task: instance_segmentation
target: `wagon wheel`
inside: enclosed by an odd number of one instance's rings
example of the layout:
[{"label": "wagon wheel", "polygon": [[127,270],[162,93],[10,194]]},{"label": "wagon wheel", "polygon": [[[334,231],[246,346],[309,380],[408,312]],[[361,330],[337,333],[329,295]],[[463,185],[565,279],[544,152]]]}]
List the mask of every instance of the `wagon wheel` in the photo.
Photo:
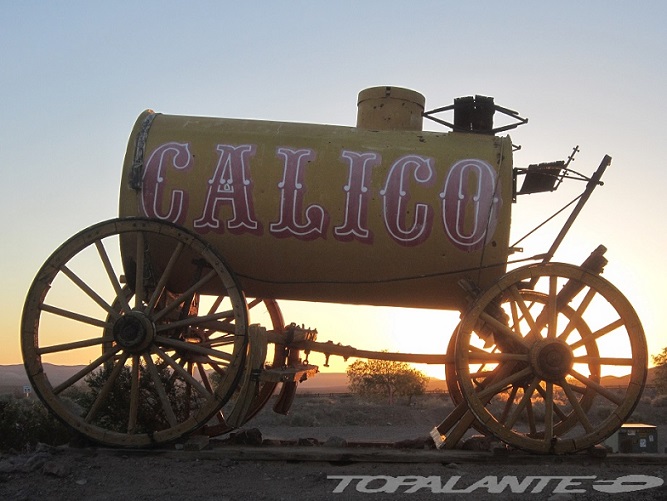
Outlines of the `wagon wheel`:
[{"label": "wagon wheel", "polygon": [[[53,253],[39,271],[28,293],[22,319],[22,348],[25,367],[36,393],[58,418],[92,440],[114,446],[145,446],[172,441],[203,425],[230,397],[242,372],[247,346],[247,307],[241,291],[229,268],[202,239],[175,225],[142,219],[116,219],[94,225],[72,237]],[[196,303],[212,291],[224,298],[212,313],[199,314]],[[192,366],[221,374],[221,383],[214,389],[193,374]],[[76,365],[73,376],[61,377],[62,365]],[[119,276],[124,272],[128,285],[124,290]]]},{"label": "wagon wheel", "polygon": [[[531,318],[537,318],[542,310],[548,303],[548,294],[541,293],[533,290],[518,289],[521,299],[525,305],[525,310],[519,310],[516,300],[512,301],[510,294],[506,292],[501,303],[508,322],[508,327],[523,336],[531,331],[528,324],[528,313]],[[588,355],[599,357],[599,353],[588,324],[570,306],[566,305],[558,309],[560,317],[558,323],[564,322],[571,323],[573,336],[579,339],[586,339],[585,345]],[[448,392],[455,406],[459,404],[465,400],[459,384],[459,377],[456,371],[456,364],[446,364],[445,370]],[[553,433],[559,435],[564,433],[578,423],[576,415],[571,408],[569,413],[559,412],[554,415],[554,426]],[[586,412],[590,409],[596,393],[593,389],[588,388],[581,396],[578,403]],[[480,340],[484,339],[484,351],[491,353],[498,352],[499,348],[494,342],[490,346],[488,340],[492,341],[493,337],[485,339],[484,334],[476,333],[472,334]],[[458,328],[451,337],[448,346],[448,353],[455,354]],[[518,419],[522,418],[534,426],[530,416],[532,404],[529,402],[523,414],[519,415]],[[489,368],[496,367],[492,360],[489,364],[482,363],[476,368],[476,372],[484,372]],[[535,437],[544,435],[532,428],[528,435]],[[480,431],[487,431],[476,421],[472,426]],[[519,386],[512,386],[510,393],[516,394],[519,390]],[[503,407],[503,412],[508,413],[512,406]],[[474,381],[475,385],[481,384],[481,378]],[[599,375],[599,364],[596,368]]]},{"label": "wagon wheel", "polygon": [[[249,323],[253,323],[259,319],[262,325],[268,320],[273,331],[280,334],[284,332],[285,323],[278,302],[272,299],[255,299],[247,299],[247,304],[249,312]],[[215,388],[220,378],[218,374],[206,370],[206,366],[196,360],[190,360],[186,357],[181,357],[176,361],[192,376],[200,379],[207,389]],[[214,416],[200,431],[204,434],[212,437],[228,433],[236,428],[228,424],[224,415],[233,408],[236,392],[227,402],[225,410],[219,409]],[[243,423],[247,422],[261,411],[274,393],[278,383],[272,382],[262,382],[245,416]],[[288,352],[286,346],[275,344],[272,367],[281,367],[287,364]],[[132,300],[134,293],[128,286],[124,286],[121,295],[117,296],[112,305],[113,310],[118,313],[122,312],[122,304]],[[212,314],[224,297],[218,297],[213,302],[207,314]],[[104,343],[102,353],[113,348],[113,340]],[[201,330],[199,336],[205,339],[210,334],[205,330]],[[107,315],[107,322],[111,327],[113,324],[111,315]],[[106,338],[113,339],[110,326]],[[265,310],[257,315],[258,310]],[[107,365],[113,363],[109,361]]]},{"label": "wagon wheel", "polygon": [[[281,311],[277,301],[270,299],[253,299],[248,301],[248,307],[251,321],[254,323],[253,311],[264,308],[269,317],[273,330],[278,333],[283,334],[285,325]],[[258,392],[252,402],[243,422],[247,422],[260,412],[273,394],[278,384],[273,382],[262,382],[259,387]],[[204,427],[202,432],[210,436],[217,436],[231,431],[235,428],[228,424],[225,419],[222,408],[216,415],[213,420]],[[287,354],[285,346],[281,345],[274,345],[274,354],[272,364],[273,367],[283,367],[286,363]],[[228,406],[234,405],[231,401]]]},{"label": "wagon wheel", "polygon": [[[613,434],[631,414],[639,400],[646,380],[648,355],[644,333],[636,313],[625,297],[607,281],[576,266],[552,263],[521,268],[507,274],[477,299],[461,323],[455,349],[456,367],[460,389],[476,419],[491,433],[511,446],[538,453],[571,453],[587,449]],[[536,281],[535,289],[547,295],[546,303],[530,308],[521,290],[531,279]],[[483,347],[495,345],[482,338],[492,335],[498,350]],[[499,313],[493,304],[502,304],[506,317]],[[518,315],[525,317],[521,322],[515,321]],[[604,380],[605,376],[624,376]]]}]

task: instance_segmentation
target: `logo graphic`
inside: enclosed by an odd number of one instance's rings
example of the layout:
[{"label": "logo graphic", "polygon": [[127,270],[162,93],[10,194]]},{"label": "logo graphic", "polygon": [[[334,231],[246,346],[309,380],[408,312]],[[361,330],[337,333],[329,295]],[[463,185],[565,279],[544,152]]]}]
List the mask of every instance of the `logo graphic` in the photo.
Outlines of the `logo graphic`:
[{"label": "logo graphic", "polygon": [[491,494],[551,493],[556,494],[583,494],[592,490],[604,493],[615,494],[632,492],[660,487],[665,483],[661,477],[645,475],[627,475],[612,479],[598,479],[596,475],[586,476],[527,476],[522,478],[515,476],[486,476],[472,483],[462,480],[462,476],[454,476],[444,479],[438,476],[400,476],[330,475],[327,479],[339,481],[332,492],[337,494],[353,489],[357,492],[371,494],[411,494],[421,491],[429,491],[434,494],[469,494],[478,491],[485,491]]}]

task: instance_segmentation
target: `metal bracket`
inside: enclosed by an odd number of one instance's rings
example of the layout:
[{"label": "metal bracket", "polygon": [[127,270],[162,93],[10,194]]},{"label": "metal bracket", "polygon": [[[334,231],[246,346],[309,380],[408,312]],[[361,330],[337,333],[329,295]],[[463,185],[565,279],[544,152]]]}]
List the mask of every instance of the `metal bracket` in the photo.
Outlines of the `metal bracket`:
[{"label": "metal bracket", "polygon": [[[468,132],[490,134],[495,134],[513,129],[528,122],[528,118],[523,118],[515,111],[493,104],[493,98],[484,96],[456,98],[453,104],[424,112],[423,117],[450,128],[456,132]],[[496,111],[504,114],[517,122],[493,128],[493,115]],[[433,115],[454,109],[454,123],[447,122]]]}]

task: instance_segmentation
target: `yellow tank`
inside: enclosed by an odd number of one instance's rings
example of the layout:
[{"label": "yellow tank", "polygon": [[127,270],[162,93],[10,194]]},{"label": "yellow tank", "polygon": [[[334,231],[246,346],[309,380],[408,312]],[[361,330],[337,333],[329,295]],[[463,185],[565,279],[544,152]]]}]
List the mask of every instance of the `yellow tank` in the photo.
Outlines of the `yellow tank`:
[{"label": "yellow tank", "polygon": [[[466,276],[484,288],[506,271],[512,195],[512,150],[510,137],[464,132],[428,132],[419,130],[424,102],[415,91],[385,87],[363,90],[359,100],[360,114],[357,127],[169,115],[145,111],[138,119],[130,137],[122,175],[119,215],[142,216],[177,223],[199,235],[213,246],[237,275],[247,296],[356,304],[457,309],[463,305],[464,295],[456,281]],[[132,246],[125,246],[124,253],[132,253]],[[396,131],[397,123],[409,129]]]}]

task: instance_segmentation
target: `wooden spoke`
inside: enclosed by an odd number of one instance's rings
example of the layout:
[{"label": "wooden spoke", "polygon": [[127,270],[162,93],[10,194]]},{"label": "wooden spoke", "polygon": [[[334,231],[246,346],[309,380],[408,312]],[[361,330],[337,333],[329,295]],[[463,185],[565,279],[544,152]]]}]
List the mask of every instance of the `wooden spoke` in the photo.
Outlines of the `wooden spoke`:
[{"label": "wooden spoke", "polygon": [[[184,397],[185,405],[185,414],[190,415],[192,411],[192,403],[193,393],[192,391],[193,385],[191,381],[194,381],[194,377],[192,380],[187,379],[185,383],[185,399]],[[184,369],[184,373],[191,377],[192,371],[192,362],[188,361]],[[203,386],[199,385],[204,392],[203,394],[205,398],[210,395],[208,392],[206,392]],[[177,372],[173,373],[177,375]]]},{"label": "wooden spoke", "polygon": [[220,295],[222,296],[217,296],[209,310],[208,314],[212,314],[216,312],[218,308],[226,296]]},{"label": "wooden spoke", "polygon": [[546,383],[544,402],[545,402],[544,434],[544,441],[546,444],[550,444],[553,437],[554,415],[553,384],[553,383],[548,381]]},{"label": "wooden spoke", "polygon": [[568,381],[568,383],[573,392],[580,394],[587,394],[588,392],[586,388],[581,386],[575,385]]},{"label": "wooden spoke", "polygon": [[[553,411],[558,418],[562,421],[564,421],[569,417],[557,406],[553,407]],[[546,392],[539,384],[536,388],[536,390],[540,395],[543,399],[545,402],[548,398]]]},{"label": "wooden spoke", "polygon": [[[124,447],[149,447],[172,441],[207,424],[232,397],[243,372],[247,346],[248,311],[242,289],[220,255],[206,242],[188,230],[169,223],[139,218],[119,218],[97,224],[76,234],[57,249],[42,266],[27,295],[21,328],[21,345],[27,374],[36,394],[59,419],[100,444]],[[104,312],[102,318],[66,303],[71,294],[72,284]],[[225,312],[214,313],[223,299],[208,316],[198,313],[200,296],[203,292],[225,299]],[[54,368],[64,361],[80,367],[65,382],[60,382]],[[209,378],[198,380],[206,363],[220,374],[220,383],[213,387]],[[83,281],[91,274],[88,270],[90,255],[99,260],[96,281]],[[116,387],[127,393],[125,398],[117,399]],[[68,329],[59,320],[80,323]],[[78,384],[83,391],[65,392]],[[100,276],[104,287],[94,287]],[[122,284],[121,275],[128,277],[128,284]],[[189,290],[170,290],[183,285]]]},{"label": "wooden spoke", "polygon": [[[191,328],[194,330],[203,334],[205,340],[203,344],[210,343],[208,344],[213,344],[219,341],[234,339],[239,336],[236,331],[238,330],[236,325],[232,322],[228,322],[216,322],[217,325],[215,330],[205,329],[198,327]],[[245,334],[241,334],[242,337]]]},{"label": "wooden spoke", "polygon": [[214,392],[211,384],[210,379],[203,366],[200,362],[195,364],[196,365],[199,375],[206,390],[210,395]]},{"label": "wooden spoke", "polygon": [[529,358],[528,354],[506,353],[495,352],[493,353],[480,351],[482,352],[471,352],[469,356],[469,362],[474,363],[480,362],[497,363],[511,361],[520,361],[527,362]]},{"label": "wooden spoke", "polygon": [[582,408],[576,396],[567,382],[564,379],[560,384],[564,391],[579,421],[586,431],[590,433],[594,431],[594,427],[590,422],[585,412]]},{"label": "wooden spoke", "polygon": [[184,248],[185,244],[182,242],[178,242],[168,261],[167,265],[162,273],[153,293],[145,309],[146,313],[152,312],[158,300],[163,292],[168,281],[172,274],[174,267]]},{"label": "wooden spoke", "polygon": [[511,315],[513,322],[513,329],[517,335],[520,335],[520,325],[523,317],[519,315],[518,307],[516,301],[512,301],[508,304],[510,305]]},{"label": "wooden spoke", "polygon": [[135,284],[134,288],[135,294],[135,308],[139,309],[142,307],[145,296],[145,288],[144,284],[146,247],[145,245],[144,234],[141,230],[136,233],[136,248],[135,255],[136,259],[135,278]]},{"label": "wooden spoke", "polygon": [[[583,318],[584,313],[587,309],[591,303],[597,292],[591,288],[587,293],[577,309],[576,310],[576,318]],[[568,337],[572,330],[565,330],[559,337],[562,341],[566,341]]]},{"label": "wooden spoke", "polygon": [[469,377],[474,380],[476,381],[481,379],[485,379],[494,375],[495,374],[494,370],[480,370],[478,371],[473,373],[469,373]]},{"label": "wooden spoke", "polygon": [[158,325],[155,332],[161,332],[176,328],[193,326],[212,327],[225,324],[215,321],[222,318],[233,318],[233,310],[223,312],[201,316],[194,316],[164,324]]},{"label": "wooden spoke", "polygon": [[[265,308],[270,320],[273,332],[279,336],[284,334],[285,323],[277,301],[255,298],[248,301],[248,308],[251,312],[261,306]],[[278,387],[278,383],[261,381],[243,421],[247,421],[259,413],[268,402]],[[274,355],[271,365],[277,367],[298,363],[299,358],[299,351],[293,348],[289,349],[289,357],[286,356],[286,350],[278,344],[274,346]],[[218,435],[230,431],[234,428],[225,419],[226,412],[217,414],[217,423],[205,427],[204,432],[211,436]],[[297,388],[297,384],[283,384],[278,395],[277,404],[286,405],[280,402],[292,402]],[[212,347],[224,345],[228,345],[231,339],[230,335],[226,334],[215,339],[211,338],[207,343]],[[210,364],[211,368],[225,379],[229,378],[224,369],[216,364]],[[229,416],[234,416],[234,408],[229,411]],[[281,412],[286,412],[287,408],[282,406]],[[240,426],[241,422],[235,425]]]},{"label": "wooden spoke", "polygon": [[509,289],[510,296],[513,300],[518,306],[521,311],[524,318],[528,324],[531,331],[538,335],[539,333],[536,329],[536,323],[530,311],[528,306],[522,298],[518,288],[515,286],[511,286]]},{"label": "wooden spoke", "polygon": [[572,369],[569,374],[588,387],[591,388],[604,397],[608,400],[618,405],[621,405],[623,401],[623,397],[616,394],[612,391],[606,388],[597,382],[592,380],[589,378]]},{"label": "wooden spoke", "polygon": [[[535,414],[533,409],[532,400],[529,398],[526,404],[526,414],[529,426],[529,429],[531,436],[535,436],[537,433],[537,428]],[[513,422],[510,426],[509,422],[507,426],[513,427]]]},{"label": "wooden spoke", "polygon": [[105,328],[110,324],[106,321],[94,318],[74,312],[46,304],[42,304],[40,307],[41,310],[47,312],[63,317],[71,319],[79,322],[88,324],[93,326]]},{"label": "wooden spoke", "polygon": [[565,342],[569,336],[577,327],[583,320],[581,317],[572,317],[567,324],[558,338],[564,342]]},{"label": "wooden spoke", "polygon": [[110,315],[116,318],[120,315],[113,309],[111,305],[107,302],[71,270],[65,265],[63,265],[60,270],[65,275],[87,295]]},{"label": "wooden spoke", "polygon": [[102,336],[102,337],[70,342],[61,344],[42,347],[38,348],[36,352],[41,355],[69,351],[87,347],[101,345],[101,344],[114,341],[112,336]]},{"label": "wooden spoke", "polygon": [[230,361],[234,358],[229,353],[200,346],[201,345],[186,342],[161,336],[156,336],[155,340],[160,345],[168,346],[184,352],[189,352],[194,354],[203,355],[216,359]]},{"label": "wooden spoke", "polygon": [[[462,318],[453,347],[457,382],[452,393],[463,399],[476,420],[489,432],[514,447],[538,453],[572,453],[591,447],[612,434],[622,421],[628,418],[637,403],[646,380],[648,355],[643,330],[634,310],[620,292],[600,276],[575,266],[555,263],[528,266],[511,271],[476,299]],[[601,367],[622,367],[629,372],[620,391],[607,388],[600,383]],[[477,341],[476,330],[481,327],[492,332],[500,351],[481,350],[474,345]],[[613,342],[625,348],[619,356],[601,355],[599,346],[607,334],[614,332]],[[609,405],[613,418],[596,419],[593,401],[601,395]],[[598,325],[600,312],[609,312],[612,319],[594,332],[588,325]],[[539,394],[544,402],[544,416],[537,412],[532,398]],[[571,367],[585,366],[589,377]],[[492,372],[481,368],[485,364],[496,364]],[[525,289],[527,284],[535,285],[536,290]],[[504,324],[501,318],[508,318],[511,327]],[[524,394],[519,398],[518,387],[524,388]],[[530,431],[526,433],[526,421]]]},{"label": "wooden spoke", "polygon": [[128,426],[127,430],[129,434],[134,434],[136,431],[140,396],[139,391],[140,365],[140,359],[139,355],[132,355],[132,362],[131,379],[130,400]]},{"label": "wooden spoke", "polygon": [[94,242],[108,277],[116,294],[116,296],[121,303],[121,309],[124,313],[128,313],[131,309],[127,301],[123,292],[123,288],[118,279],[115,271],[107,253],[103,243],[99,240]]},{"label": "wooden spoke", "polygon": [[[490,354],[498,354],[498,347],[494,346],[490,351],[486,351],[480,348],[474,346],[470,346],[470,352],[474,361],[476,354],[481,354],[481,357],[487,356]],[[477,369],[475,374],[471,374],[471,377],[487,377],[485,376],[480,376],[483,374],[488,374],[489,371],[486,370],[487,365],[493,365],[494,361],[487,361],[482,363],[478,369]]]},{"label": "wooden spoke", "polygon": [[226,369],[221,366],[220,364],[209,359],[208,360],[207,358],[206,363],[208,365],[216,372],[220,375],[224,377],[228,376],[227,375]]},{"label": "wooden spoke", "polygon": [[585,356],[584,356],[579,356],[573,358],[575,365],[576,363],[593,364],[600,365],[623,366],[631,366],[634,364],[634,360],[630,358],[614,357]]},{"label": "wooden spoke", "polygon": [[[226,337],[235,337],[237,334],[237,327],[235,323],[230,321],[214,321],[201,326],[196,329],[203,331],[203,337],[207,339],[211,339],[215,335],[219,335],[220,333],[224,333]],[[220,337],[215,338],[219,339]]]},{"label": "wooden spoke", "polygon": [[558,316],[557,301],[558,298],[557,293],[558,276],[551,276],[549,279],[549,287],[548,302],[546,306],[548,322],[548,328],[547,337],[552,339],[556,337],[557,333],[557,320]]},{"label": "wooden spoke", "polygon": [[504,407],[503,406],[503,411],[499,420],[500,422],[505,423],[507,417],[516,397],[517,391],[518,393],[519,386],[516,385],[512,387],[509,395]]},{"label": "wooden spoke", "polygon": [[128,353],[123,353],[119,361],[114,365],[113,369],[109,375],[106,382],[98,394],[94,402],[85,418],[86,423],[90,423],[95,418],[101,406],[103,405],[124,367],[129,355]]},{"label": "wooden spoke", "polygon": [[68,388],[93,371],[105,362],[115,356],[120,350],[120,346],[115,346],[113,349],[102,355],[59,385],[54,388],[53,391],[56,395]]},{"label": "wooden spoke", "polygon": [[484,387],[479,393],[479,398],[483,400],[492,396],[503,390],[505,388],[529,375],[532,373],[532,369],[528,367],[516,372],[515,372],[497,382],[494,383],[487,387]]},{"label": "wooden spoke", "polygon": [[[184,367],[179,364],[171,357],[157,347],[155,346],[153,349],[154,354],[158,356],[165,361],[168,365],[172,367],[176,373],[180,376],[187,382],[189,386],[193,387],[201,394],[205,397],[210,397],[211,395],[202,384],[192,377],[191,373],[191,369],[186,370]],[[188,366],[191,362],[187,362]]]},{"label": "wooden spoke", "polygon": [[209,341],[202,343],[201,345],[211,348],[215,348],[232,345],[234,342],[234,337],[230,335],[225,335]]},{"label": "wooden spoke", "polygon": [[493,317],[485,312],[480,313],[480,319],[491,326],[494,330],[512,340],[522,346],[528,349],[528,345],[524,338],[523,338],[510,328]]},{"label": "wooden spoke", "polygon": [[613,322],[583,338],[576,342],[571,345],[570,346],[572,350],[575,350],[587,343],[590,343],[616,330],[624,325],[624,320],[619,318]]},{"label": "wooden spoke", "polygon": [[153,382],[153,386],[157,393],[166,418],[171,426],[177,426],[177,419],[167,395],[165,389],[155,365],[150,355],[144,357],[149,374]]},{"label": "wooden spoke", "polygon": [[511,415],[507,416],[506,421],[502,420],[507,428],[512,428],[520,415],[524,409],[530,409],[533,420],[531,428],[531,432],[534,432],[533,429],[535,427],[534,418],[532,415],[532,407],[531,400],[536,388],[539,384],[540,378],[534,377],[527,389],[524,389],[524,393],[520,401],[514,408]]},{"label": "wooden spoke", "polygon": [[259,298],[255,298],[248,303],[248,309],[250,310],[254,308],[256,306],[260,304],[263,304],[263,300]]},{"label": "wooden spoke", "polygon": [[[201,363],[197,363],[196,365],[201,379],[208,392],[212,394],[214,393],[214,389],[212,385],[209,377],[206,371]],[[215,415],[214,419],[216,420],[219,426],[226,426],[226,422],[223,414],[220,409]]]},{"label": "wooden spoke", "polygon": [[[589,291],[578,309],[574,314],[569,316],[569,322],[558,337],[561,341],[566,342],[570,334],[576,330],[578,330],[578,327],[584,323],[583,314],[588,307],[595,296],[595,292],[591,290]],[[572,350],[576,349],[573,345]]]},{"label": "wooden spoke", "polygon": [[170,313],[186,301],[190,297],[216,276],[216,270],[211,270],[191,287],[179,296],[172,302],[153,316],[153,320],[156,322],[160,320],[165,316]]}]

